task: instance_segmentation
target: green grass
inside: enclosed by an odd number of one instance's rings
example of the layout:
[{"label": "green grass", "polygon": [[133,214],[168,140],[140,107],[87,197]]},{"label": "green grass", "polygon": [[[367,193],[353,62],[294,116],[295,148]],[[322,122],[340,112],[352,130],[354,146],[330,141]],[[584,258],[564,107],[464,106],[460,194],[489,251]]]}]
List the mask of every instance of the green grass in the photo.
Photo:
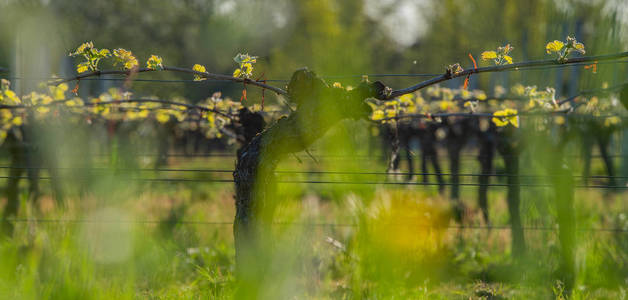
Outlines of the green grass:
[{"label": "green grass", "polygon": [[[556,231],[526,231],[529,255],[515,259],[510,256],[510,234],[506,229],[426,229],[433,225],[457,225],[449,216],[448,198],[437,195],[436,188],[352,185],[279,184],[281,203],[276,215],[277,222],[297,223],[272,226],[272,251],[258,258],[267,268],[265,277],[238,285],[234,279],[234,252],[231,222],[234,214],[232,185],[208,183],[142,183],[102,175],[89,186],[89,191],[81,193],[72,182],[65,182],[69,192],[67,209],[54,208],[47,185],[43,184],[44,194],[38,206],[23,201],[18,219],[74,220],[67,222],[18,222],[13,237],[1,239],[0,245],[0,299],[230,299],[240,295],[255,296],[261,299],[293,298],[302,299],[557,299],[567,296],[556,278],[559,250]],[[621,299],[626,297],[628,274],[628,235],[624,232],[578,232],[576,287],[569,299]],[[578,225],[584,227],[628,229],[625,195],[577,190],[576,201]],[[555,226],[555,216],[550,192],[540,187],[522,191],[522,214],[526,225]],[[491,216],[494,225],[508,225],[504,188],[490,189]],[[234,162],[223,159],[196,159],[171,162],[173,167],[231,168]],[[471,211],[465,225],[483,225],[475,203],[476,188],[462,188],[462,198]],[[338,165],[290,159],[279,169],[329,169]],[[355,226],[301,226],[302,223],[359,224]],[[194,174],[203,178],[230,178],[228,174]],[[331,178],[335,180],[372,180],[361,176]],[[170,177],[190,178],[191,174],[166,174]],[[473,162],[464,165],[464,169],[473,170]],[[383,169],[380,163],[365,168]],[[350,170],[359,166],[344,165]]]}]

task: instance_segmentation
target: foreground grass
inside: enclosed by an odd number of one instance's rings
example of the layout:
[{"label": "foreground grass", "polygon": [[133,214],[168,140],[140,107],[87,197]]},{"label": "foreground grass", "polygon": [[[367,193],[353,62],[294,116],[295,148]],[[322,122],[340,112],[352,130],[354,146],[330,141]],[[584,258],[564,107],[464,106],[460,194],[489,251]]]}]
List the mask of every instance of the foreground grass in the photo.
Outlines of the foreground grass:
[{"label": "foreground grass", "polygon": [[[260,298],[365,299],[518,299],[567,297],[555,276],[559,249],[555,230],[527,230],[528,252],[527,257],[511,258],[510,253],[510,238],[508,229],[458,229],[449,215],[448,200],[431,188],[413,187],[320,185],[312,184],[281,184],[279,190],[282,200],[272,231],[272,253],[259,258],[268,266],[268,276],[259,281],[239,286],[234,281],[234,255],[231,222],[234,213],[232,185],[213,183],[139,183],[127,181],[118,176],[103,175],[84,192],[77,188],[67,199],[68,207],[62,210],[55,208],[50,197],[44,196],[36,207],[24,200],[15,233],[0,241],[0,299],[231,299],[241,290],[253,291]],[[569,297],[575,299],[621,299],[626,297],[628,278],[628,234],[620,232],[581,231],[578,238],[577,287]],[[605,194],[598,191],[577,192],[578,223],[585,228],[627,228],[625,194]],[[555,226],[550,193],[545,190],[526,189],[522,193],[524,224],[546,227]],[[491,214],[493,225],[508,225],[503,189],[491,190]],[[467,226],[483,226],[475,205],[475,189],[463,189],[463,199],[469,208]],[[232,161],[173,161],[177,167],[209,166],[220,168],[232,167]],[[230,177],[222,174],[169,174],[171,178],[197,176],[201,178]],[[360,177],[336,178],[346,180],[373,180],[356,174]],[[294,168],[297,161],[281,166],[286,169]]]}]

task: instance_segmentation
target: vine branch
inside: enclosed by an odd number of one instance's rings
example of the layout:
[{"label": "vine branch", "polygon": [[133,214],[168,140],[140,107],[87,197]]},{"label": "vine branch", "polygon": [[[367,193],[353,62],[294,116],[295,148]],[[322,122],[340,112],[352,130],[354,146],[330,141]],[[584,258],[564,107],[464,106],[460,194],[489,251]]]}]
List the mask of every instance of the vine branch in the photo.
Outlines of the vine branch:
[{"label": "vine branch", "polygon": [[[561,61],[555,59],[530,61],[510,64],[469,69],[456,73],[446,73],[409,87],[393,91],[386,95],[382,95],[377,99],[382,100],[388,100],[406,94],[412,93],[416,91],[435,84],[456,78],[478,73],[497,72],[503,71],[524,69],[541,66],[574,64],[588,62],[615,60],[628,57],[628,51],[619,53],[595,56],[587,56],[568,59]],[[168,71],[191,74],[210,79],[223,80],[244,83],[273,91],[278,95],[288,96],[285,90],[253,80],[246,78],[238,78],[227,75],[205,72],[201,72],[185,68],[168,66],[164,66],[162,71]],[[161,71],[147,68],[139,68],[128,70],[107,70],[97,71],[81,74],[71,77],[50,82],[49,84],[54,85],[66,82],[80,80],[85,78],[106,75],[130,75],[138,73]],[[6,69],[0,67],[0,71],[6,71]]]},{"label": "vine branch", "polygon": [[514,69],[523,69],[533,67],[552,65],[573,64],[577,63],[612,60],[628,57],[628,52],[617,53],[605,55],[571,58],[561,62],[555,59],[549,60],[542,60],[523,62],[505,65],[499,65],[474,69],[468,69],[458,73],[452,74],[446,73],[444,74],[419,83],[413,86],[406,88],[392,91],[386,98],[379,100],[388,100],[406,94],[412,93],[416,91],[432,85],[452,79],[477,73],[496,72]]},{"label": "vine branch", "polygon": [[50,82],[49,85],[57,85],[62,83],[80,80],[85,78],[106,75],[126,75],[128,76],[132,74],[139,73],[163,71],[169,71],[197,75],[204,78],[211,79],[224,80],[236,82],[240,82],[251,85],[270,90],[279,95],[285,95],[288,93],[282,89],[246,78],[238,78],[227,75],[205,72],[201,72],[190,69],[177,67],[165,66],[164,65],[163,70],[157,70],[146,68],[142,68],[127,70],[107,70],[97,71],[81,74],[71,77]]}]

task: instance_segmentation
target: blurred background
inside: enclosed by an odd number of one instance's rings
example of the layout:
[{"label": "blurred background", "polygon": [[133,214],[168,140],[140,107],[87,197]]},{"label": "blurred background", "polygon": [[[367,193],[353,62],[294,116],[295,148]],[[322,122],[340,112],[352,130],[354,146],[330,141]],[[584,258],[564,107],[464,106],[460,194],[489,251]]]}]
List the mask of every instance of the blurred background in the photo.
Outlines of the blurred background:
[{"label": "blurred background", "polygon": [[[577,230],[573,250],[576,269],[573,283],[561,276],[561,243],[556,219],[562,214],[553,203],[559,191],[536,185],[521,190],[521,216],[528,248],[525,257],[513,253],[505,177],[498,177],[488,191],[490,222],[484,219],[476,201],[479,141],[474,139],[463,148],[459,172],[476,174],[463,180],[459,196],[434,183],[439,172],[451,183],[445,131],[433,131],[442,170],[429,173],[433,185],[416,186],[425,173],[388,175],[392,143],[386,129],[364,121],[342,123],[306,152],[287,157],[280,165],[278,192],[282,205],[277,211],[273,253],[265,258],[268,275],[256,282],[235,283],[232,226],[234,212],[232,176],[239,140],[227,134],[193,135],[195,125],[150,120],[130,122],[60,120],[50,115],[46,122],[36,122],[5,138],[1,152],[3,222],[12,224],[0,243],[0,298],[49,299],[124,298],[160,299],[197,298],[244,298],[383,299],[402,298],[423,299],[588,298],[625,299],[628,287],[628,194],[623,189],[628,178],[628,132],[622,122],[611,130],[589,130],[586,137],[607,136],[588,156],[581,151],[598,142],[588,139],[567,140],[560,148],[572,175],[588,185],[606,186],[611,176],[611,189],[576,189],[574,205],[578,228],[597,228],[602,230]],[[67,55],[87,40],[99,48],[132,50],[142,68],[150,54],[162,56],[164,65],[190,68],[196,63],[204,65],[208,72],[231,75],[237,66],[233,59],[239,52],[259,56],[252,77],[284,89],[293,71],[306,66],[330,83],[355,87],[365,75],[397,90],[444,73],[447,66],[458,62],[465,70],[474,66],[469,54],[482,66],[481,53],[510,43],[514,48],[511,54],[515,62],[555,58],[545,53],[545,44],[572,35],[586,46],[587,56],[628,51],[628,2],[621,0],[492,1],[424,0],[315,0],[311,1],[199,0],[163,1],[0,0],[0,68],[7,68],[0,75],[20,97],[41,89],[40,83],[56,77],[74,77],[78,60]],[[595,73],[580,66],[479,74],[470,78],[469,90],[483,90],[491,98],[518,85],[554,88],[558,101],[595,89],[616,87],[626,83],[627,60],[597,64]],[[81,80],[77,95],[87,100],[119,88],[140,96],[201,104],[214,97],[240,101],[243,84],[216,80],[192,81],[189,75],[172,72],[143,73],[127,88],[123,77],[113,75]],[[520,173],[533,176],[529,184],[552,184],[545,166],[553,161],[552,148],[539,147],[522,155]],[[265,103],[280,114],[262,114],[267,125],[288,112],[281,98],[250,86],[243,106]],[[548,129],[543,137],[524,132],[531,146],[559,142],[568,135],[559,129]],[[616,92],[599,95],[600,102],[608,101],[611,113],[625,113]],[[450,214],[451,198],[460,199],[468,209],[463,222]],[[410,140],[407,155],[415,158],[425,145]],[[460,89],[464,77],[441,84],[441,88]],[[418,171],[419,158],[392,168],[407,171],[409,162]],[[504,173],[507,164],[496,156],[495,171]],[[25,158],[37,147],[37,164]],[[15,215],[5,213],[16,202]],[[32,169],[42,170],[33,181]],[[114,69],[108,61],[100,69]],[[414,183],[394,186],[384,182]]]},{"label": "blurred background", "polygon": [[[344,76],[333,81],[357,82],[362,74],[393,73],[442,73],[447,65],[458,62],[465,68],[473,65],[466,55],[471,52],[477,60],[480,52],[508,44],[514,46],[513,61],[545,59],[544,46],[549,41],[573,35],[587,46],[588,53],[598,55],[626,50],[627,7],[624,1],[528,1],[521,3],[514,1],[358,1],[177,1],[109,1],[102,3],[87,1],[7,1],[2,4],[0,65],[11,68],[13,76],[33,77],[64,76],[73,74],[73,60],[66,55],[85,41],[93,41],[98,48],[125,48],[133,51],[142,63],[151,53],[163,56],[165,65],[189,67],[196,63],[202,64],[215,73],[232,74],[234,54],[247,52],[260,58],[255,75],[268,79],[288,79],[294,70],[307,66],[323,77]],[[579,76],[580,70],[558,70],[554,72],[525,72],[480,76],[470,84],[486,90],[497,82],[503,85],[521,82],[531,85],[555,85],[560,95],[576,91],[581,84],[592,84]],[[206,85],[178,84],[141,86],[138,82],[134,89],[143,93],[162,95],[182,95],[193,100],[207,98],[217,89],[225,93],[240,89],[229,84],[207,82]],[[417,78],[395,78],[385,82],[395,89],[417,82]],[[158,75],[166,78],[184,77],[179,74],[166,73]],[[620,72],[619,68],[599,68],[606,73]],[[16,81],[15,86],[22,84],[26,90],[27,83]],[[451,86],[459,86],[461,82],[453,81]]]}]

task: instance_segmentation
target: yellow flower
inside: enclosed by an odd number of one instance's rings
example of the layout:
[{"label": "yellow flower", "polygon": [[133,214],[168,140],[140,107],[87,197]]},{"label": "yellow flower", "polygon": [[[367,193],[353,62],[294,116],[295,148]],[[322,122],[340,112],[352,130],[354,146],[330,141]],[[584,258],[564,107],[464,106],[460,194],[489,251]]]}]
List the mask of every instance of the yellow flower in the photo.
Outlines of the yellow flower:
[{"label": "yellow flower", "polygon": [[508,64],[512,64],[513,62],[512,57],[507,55],[504,55],[503,58],[507,65]]},{"label": "yellow flower", "polygon": [[337,82],[334,82],[332,86],[335,88],[342,88],[342,87],[341,83]]},{"label": "yellow flower", "polygon": [[549,42],[546,46],[546,52],[549,54],[553,52],[557,52],[561,50],[564,46],[564,43],[560,41],[556,40],[552,42]]}]

